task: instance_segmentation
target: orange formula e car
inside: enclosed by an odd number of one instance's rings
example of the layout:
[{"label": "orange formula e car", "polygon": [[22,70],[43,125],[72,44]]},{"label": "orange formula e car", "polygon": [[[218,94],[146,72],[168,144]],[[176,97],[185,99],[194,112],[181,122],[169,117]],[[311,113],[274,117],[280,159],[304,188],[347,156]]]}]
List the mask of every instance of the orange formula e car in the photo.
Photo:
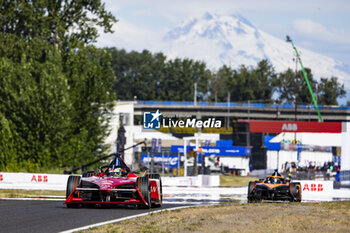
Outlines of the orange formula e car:
[{"label": "orange formula e car", "polygon": [[300,202],[302,198],[301,185],[299,182],[293,182],[290,180],[286,179],[279,174],[276,170],[273,174],[265,179],[260,179],[259,181],[249,182],[248,189],[248,203],[256,202],[260,202],[262,200],[269,200],[273,201],[277,200],[281,201]]},{"label": "orange formula e car", "polygon": [[136,205],[140,208],[160,207],[162,204],[162,186],[161,179],[159,174],[148,174],[142,177],[139,177],[132,173],[130,169],[123,161],[117,153],[116,156],[109,165],[101,167],[99,172],[91,171],[83,174],[82,176],[74,175],[69,176],[67,183],[66,195],[66,199],[65,203],[68,208],[75,208],[87,206],[114,204]]}]

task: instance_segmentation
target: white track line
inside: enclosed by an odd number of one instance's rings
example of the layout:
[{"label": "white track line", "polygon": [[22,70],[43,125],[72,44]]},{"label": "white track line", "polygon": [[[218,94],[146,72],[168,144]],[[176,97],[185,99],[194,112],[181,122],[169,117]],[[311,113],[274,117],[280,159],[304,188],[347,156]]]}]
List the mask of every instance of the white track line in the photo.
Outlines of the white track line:
[{"label": "white track line", "polygon": [[72,229],[65,231],[59,232],[62,233],[70,233],[78,231],[86,230],[90,228],[101,226],[103,225],[115,223],[131,219],[139,217],[146,216],[150,214],[159,213],[165,211],[169,211],[187,208],[193,207],[195,206],[179,206],[181,207],[177,207],[166,209],[153,211],[145,213],[134,215],[117,219],[107,221],[89,225],[77,228]]}]

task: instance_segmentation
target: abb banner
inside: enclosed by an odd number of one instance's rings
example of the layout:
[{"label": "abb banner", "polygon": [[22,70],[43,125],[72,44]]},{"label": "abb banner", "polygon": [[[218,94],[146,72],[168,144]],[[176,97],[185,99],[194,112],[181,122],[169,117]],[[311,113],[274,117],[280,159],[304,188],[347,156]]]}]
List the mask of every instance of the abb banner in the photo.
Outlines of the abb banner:
[{"label": "abb banner", "polygon": [[296,182],[300,182],[302,187],[302,200],[309,201],[331,201],[333,198],[333,181],[321,181],[305,180],[302,180],[298,181],[294,181]]},{"label": "abb banner", "polygon": [[0,175],[0,189],[25,189],[36,190],[34,189],[41,190],[66,190],[67,180],[69,175],[49,174],[24,173],[8,173],[2,172]]},{"label": "abb banner", "polygon": [[265,132],[266,133],[294,132],[318,133],[342,133],[342,122],[322,122],[292,121],[267,121],[251,120],[249,121],[239,121],[241,122],[245,122],[249,123],[249,131],[255,133]]},{"label": "abb banner", "polygon": [[[0,189],[16,189],[39,190],[66,190],[67,182],[69,175],[49,174],[25,173],[10,173],[0,172]],[[220,177],[218,176],[199,175],[195,177],[162,177],[163,186],[183,186],[210,187],[214,186],[215,187],[220,186]]]}]

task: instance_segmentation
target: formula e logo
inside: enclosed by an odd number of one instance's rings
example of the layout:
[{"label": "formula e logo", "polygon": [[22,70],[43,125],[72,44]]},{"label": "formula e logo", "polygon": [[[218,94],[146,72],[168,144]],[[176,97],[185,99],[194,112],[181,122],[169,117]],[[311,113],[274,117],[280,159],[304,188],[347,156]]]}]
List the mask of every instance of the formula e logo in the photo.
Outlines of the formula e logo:
[{"label": "formula e logo", "polygon": [[144,112],[143,117],[143,128],[146,129],[159,129],[161,126],[161,114],[158,109],[156,112]]}]

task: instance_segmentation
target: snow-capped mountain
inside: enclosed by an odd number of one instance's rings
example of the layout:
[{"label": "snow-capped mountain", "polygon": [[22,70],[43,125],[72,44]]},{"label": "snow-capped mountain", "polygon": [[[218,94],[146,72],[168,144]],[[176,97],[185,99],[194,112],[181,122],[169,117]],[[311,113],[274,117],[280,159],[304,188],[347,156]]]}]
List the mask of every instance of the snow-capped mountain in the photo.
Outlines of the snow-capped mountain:
[{"label": "snow-capped mountain", "polygon": [[[207,13],[201,18],[193,18],[184,22],[170,31],[164,36],[163,41],[165,46],[162,50],[168,57],[173,58],[177,57],[184,58],[190,58],[205,61],[209,68],[218,68],[225,64],[235,68],[242,64],[255,66],[261,59],[268,59],[274,67],[277,72],[284,71],[289,68],[295,69],[295,63],[293,60],[295,54],[290,43],[286,43],[283,38],[277,38],[257,28],[251,23],[240,15],[223,16],[214,14]],[[310,67],[315,78],[337,76],[340,82],[344,83],[347,89],[350,89],[350,66],[334,60],[335,59],[302,48],[296,45],[301,57],[304,67]]]}]

